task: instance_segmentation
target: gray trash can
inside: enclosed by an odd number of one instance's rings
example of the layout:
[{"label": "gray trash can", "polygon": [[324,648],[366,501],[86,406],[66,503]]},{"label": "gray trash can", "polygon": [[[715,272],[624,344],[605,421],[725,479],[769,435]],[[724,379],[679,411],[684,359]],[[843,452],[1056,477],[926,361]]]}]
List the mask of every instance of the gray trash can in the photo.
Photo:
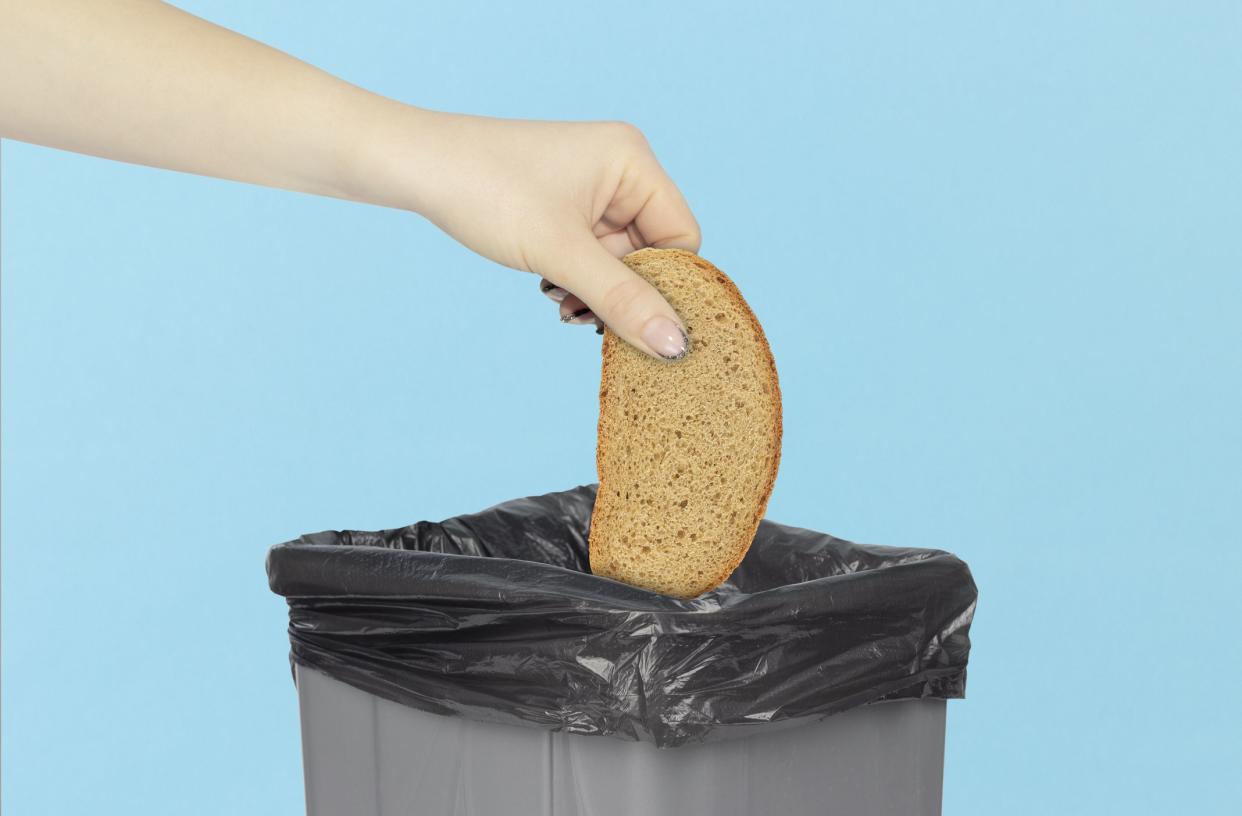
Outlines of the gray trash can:
[{"label": "gray trash can", "polygon": [[429,714],[360,691],[312,669],[297,667],[308,816],[709,816],[936,816],[940,814],[946,703],[942,700],[910,700],[862,706],[818,722],[762,735],[662,750],[646,743],[564,733]]},{"label": "gray trash can", "polygon": [[747,558],[723,586],[693,600],[670,598],[590,574],[587,538],[595,486],[511,501],[475,514],[378,532],[336,531],[308,535],[270,549],[267,564],[270,587],[289,601],[291,658],[300,704],[307,806],[309,816],[887,816],[927,816],[940,813],[946,699],[963,696],[976,588],[965,564],[945,551],[863,545],[763,520]]}]

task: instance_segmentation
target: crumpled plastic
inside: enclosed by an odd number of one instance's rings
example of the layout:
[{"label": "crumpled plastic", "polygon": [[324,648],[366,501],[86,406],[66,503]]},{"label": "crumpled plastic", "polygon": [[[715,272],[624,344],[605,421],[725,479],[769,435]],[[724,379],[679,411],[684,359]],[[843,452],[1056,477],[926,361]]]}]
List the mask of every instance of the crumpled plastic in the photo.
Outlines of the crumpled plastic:
[{"label": "crumpled plastic", "polygon": [[431,713],[653,743],[662,748],[770,731],[819,719],[864,704],[905,699],[963,697],[977,591],[967,565],[947,551],[863,545],[764,520],[743,563],[724,585],[693,600],[675,599],[590,574],[587,541],[595,484],[571,490],[509,501],[475,514],[377,532],[322,532],[272,547],[266,559],[270,585],[290,606],[291,661],[387,699]]}]

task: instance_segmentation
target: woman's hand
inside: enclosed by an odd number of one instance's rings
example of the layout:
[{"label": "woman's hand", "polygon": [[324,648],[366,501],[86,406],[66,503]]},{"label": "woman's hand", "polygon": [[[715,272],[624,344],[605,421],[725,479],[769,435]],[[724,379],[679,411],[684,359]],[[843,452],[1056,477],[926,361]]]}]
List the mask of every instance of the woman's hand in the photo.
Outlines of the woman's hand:
[{"label": "woman's hand", "polygon": [[676,360],[689,345],[675,313],[653,288],[617,259],[643,246],[699,248],[699,229],[683,198],[661,168],[638,130],[625,124],[521,121],[427,111],[372,94],[271,48],[154,0],[99,3],[83,0],[0,1],[0,136],[137,163],[418,211],[473,250],[504,265],[541,274],[569,322],[603,321],[623,339],[651,354]]},{"label": "woman's hand", "polygon": [[541,275],[540,288],[559,304],[562,321],[603,324],[641,350],[666,359],[679,359],[688,352],[688,341],[679,318],[657,291],[617,259],[644,246],[699,249],[700,228],[681,194],[663,170],[639,129],[625,123],[530,121],[417,111],[411,119],[412,135],[403,147],[384,140],[363,150],[388,167],[385,172],[362,170],[365,177],[407,178],[408,189],[415,192],[404,201],[472,250],[507,266]]}]

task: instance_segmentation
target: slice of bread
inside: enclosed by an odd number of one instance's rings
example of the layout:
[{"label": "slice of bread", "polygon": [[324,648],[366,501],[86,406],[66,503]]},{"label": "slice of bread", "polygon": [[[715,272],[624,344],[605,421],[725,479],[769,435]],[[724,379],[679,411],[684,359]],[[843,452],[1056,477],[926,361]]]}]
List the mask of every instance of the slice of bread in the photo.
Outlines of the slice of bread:
[{"label": "slice of bread", "polygon": [[685,250],[646,248],[627,255],[623,262],[659,290],[682,319],[691,340],[689,356],[674,362],[660,361],[640,352],[609,331],[604,333],[597,457],[599,484],[589,532],[589,555],[593,573],[675,597],[693,598],[724,582],[745,557],[766,507],[779,466],[782,429],[780,394],[775,364],[761,326],[730,279],[708,262]]}]

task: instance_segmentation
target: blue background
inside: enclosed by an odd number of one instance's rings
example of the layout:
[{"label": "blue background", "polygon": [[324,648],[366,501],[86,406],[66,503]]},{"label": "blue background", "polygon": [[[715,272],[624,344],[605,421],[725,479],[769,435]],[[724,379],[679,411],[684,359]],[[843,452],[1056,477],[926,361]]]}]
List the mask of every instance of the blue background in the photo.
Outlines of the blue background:
[{"label": "blue background", "polygon": [[[428,107],[514,117],[629,120],[642,127],[704,226],[703,254],[732,275],[767,328],[785,395],[785,454],[769,517],[867,542],[951,548],[970,563],[981,588],[967,700],[950,704],[945,814],[1237,813],[1242,808],[1238,534],[1242,494],[1242,14],[1236,4],[858,4],[848,9],[770,5],[410,4],[189,2],[188,8],[378,91]],[[296,695],[288,672],[284,601],[268,592],[262,563],[268,546],[311,530],[397,526],[592,481],[599,340],[589,329],[561,326],[531,277],[486,263],[411,214],[112,163],[6,141],[3,147],[3,803],[6,813],[297,813],[302,806]]]}]

